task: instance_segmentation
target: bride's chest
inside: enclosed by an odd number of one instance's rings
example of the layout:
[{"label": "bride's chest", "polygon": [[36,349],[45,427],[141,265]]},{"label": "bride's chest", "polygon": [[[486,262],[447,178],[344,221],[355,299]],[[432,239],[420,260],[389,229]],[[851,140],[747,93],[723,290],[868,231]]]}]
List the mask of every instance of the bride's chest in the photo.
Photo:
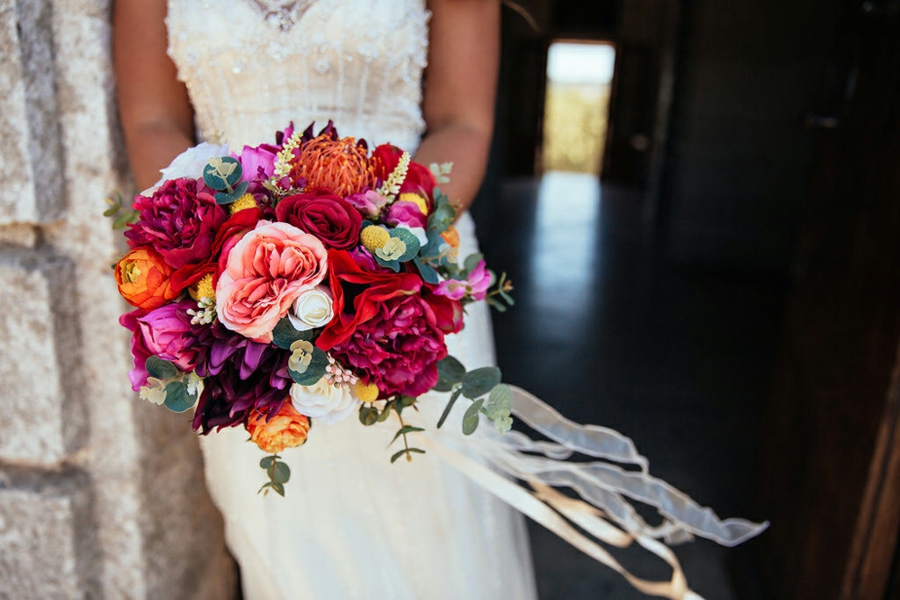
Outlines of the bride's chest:
[{"label": "bride's chest", "polygon": [[427,47],[427,23],[429,14],[422,0],[169,0],[168,24],[171,47],[180,49],[176,60],[194,67],[204,67],[232,75],[247,70],[270,69],[290,73],[292,64],[303,63],[319,75],[355,67],[354,63],[424,61]]}]

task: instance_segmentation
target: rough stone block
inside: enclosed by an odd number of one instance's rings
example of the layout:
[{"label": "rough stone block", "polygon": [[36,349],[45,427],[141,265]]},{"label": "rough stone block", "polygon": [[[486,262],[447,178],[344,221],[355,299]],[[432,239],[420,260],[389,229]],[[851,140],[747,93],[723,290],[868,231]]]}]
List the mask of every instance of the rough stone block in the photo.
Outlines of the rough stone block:
[{"label": "rough stone block", "polygon": [[2,472],[0,476],[0,599],[21,600],[84,598],[92,596],[90,589],[95,586],[94,564],[91,538],[83,528],[90,523],[90,506],[86,478],[80,474],[54,474],[41,477],[24,476]]},{"label": "rough stone block", "polygon": [[61,158],[54,71],[52,31],[50,24],[52,13],[47,0],[0,3],[0,54],[5,58],[0,64],[0,113],[0,175],[5,183],[4,193],[0,197],[0,224],[21,223],[46,223],[59,219],[64,211],[64,176]]},{"label": "rough stone block", "polygon": [[0,379],[3,383],[4,418],[0,422],[0,460],[48,465],[57,463],[76,446],[83,433],[83,419],[75,404],[67,401],[63,380],[67,385],[78,381],[77,365],[73,361],[82,350],[79,346],[77,332],[67,314],[75,300],[67,291],[72,274],[71,265],[65,260],[38,252],[25,250],[0,253],[0,353]]}]

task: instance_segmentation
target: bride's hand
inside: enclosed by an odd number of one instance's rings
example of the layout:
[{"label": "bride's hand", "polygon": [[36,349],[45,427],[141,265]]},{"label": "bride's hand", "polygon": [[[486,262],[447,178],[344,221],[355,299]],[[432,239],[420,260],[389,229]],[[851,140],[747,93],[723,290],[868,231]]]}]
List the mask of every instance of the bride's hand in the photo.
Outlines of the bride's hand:
[{"label": "bride's hand", "polygon": [[159,179],[159,170],[165,167],[176,156],[194,143],[193,113],[185,86],[177,78],[177,69],[167,54],[167,36],[165,20],[168,3],[164,0],[117,0],[114,7],[113,24],[113,44],[119,108],[129,159],[138,189],[146,189]]},{"label": "bride's hand", "polygon": [[442,191],[461,205],[463,210],[469,207],[483,179],[492,137],[497,74],[499,61],[500,0],[429,0],[428,4],[431,11],[429,54],[423,103],[423,113],[427,126],[427,131],[414,160],[423,164],[454,162],[450,183],[441,185]]}]

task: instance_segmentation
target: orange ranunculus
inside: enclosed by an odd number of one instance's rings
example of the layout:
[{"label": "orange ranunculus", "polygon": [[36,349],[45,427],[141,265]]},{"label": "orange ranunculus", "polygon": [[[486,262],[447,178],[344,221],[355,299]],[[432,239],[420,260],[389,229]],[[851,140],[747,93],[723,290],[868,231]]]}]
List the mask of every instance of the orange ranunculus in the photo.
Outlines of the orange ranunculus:
[{"label": "orange ranunculus", "polygon": [[120,293],[130,304],[147,311],[157,308],[175,298],[179,293],[171,286],[170,277],[173,270],[156,251],[149,247],[138,247],[126,254],[117,264],[115,270],[115,276]]},{"label": "orange ranunculus", "polygon": [[307,417],[297,412],[289,398],[277,414],[267,422],[267,415],[255,409],[251,412],[247,426],[252,441],[267,453],[278,453],[287,448],[300,446],[305,443],[310,427],[310,421]]},{"label": "orange ranunculus", "polygon": [[452,247],[457,248],[459,247],[460,241],[458,232],[454,226],[450,226],[446,231],[440,234],[444,241]]}]

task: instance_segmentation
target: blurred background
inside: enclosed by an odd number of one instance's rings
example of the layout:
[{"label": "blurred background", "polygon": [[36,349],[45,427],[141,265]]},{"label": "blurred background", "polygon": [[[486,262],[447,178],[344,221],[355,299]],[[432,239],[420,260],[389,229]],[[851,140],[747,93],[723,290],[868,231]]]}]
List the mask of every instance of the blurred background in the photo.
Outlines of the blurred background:
[{"label": "blurred background", "polygon": [[[895,560],[900,501],[900,446],[897,442],[900,319],[900,1],[641,0],[520,2],[534,24],[511,9],[504,11],[503,58],[491,172],[474,210],[488,263],[508,271],[516,285],[517,308],[494,317],[499,361],[506,379],[532,391],[577,421],[605,424],[629,435],[650,459],[651,471],[727,517],[738,516],[773,522],[768,533],[732,551],[702,540],[676,549],[692,586],[707,599],[900,599],[900,573]],[[642,598],[619,578],[535,525],[530,532],[542,599]],[[659,562],[627,552],[616,555],[638,574],[666,576]]]}]

